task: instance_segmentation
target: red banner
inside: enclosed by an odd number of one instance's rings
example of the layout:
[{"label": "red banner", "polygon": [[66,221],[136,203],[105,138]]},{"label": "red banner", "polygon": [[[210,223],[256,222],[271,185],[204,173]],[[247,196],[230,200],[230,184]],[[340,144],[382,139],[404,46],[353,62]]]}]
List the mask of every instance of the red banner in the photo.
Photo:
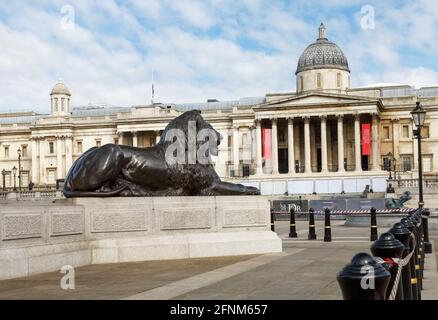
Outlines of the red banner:
[{"label": "red banner", "polygon": [[369,124],[362,124],[362,155],[370,155],[371,151],[371,125]]},{"label": "red banner", "polygon": [[271,159],[271,141],[272,143],[271,134],[271,129],[269,128],[262,128],[262,156],[265,160],[267,159]]}]

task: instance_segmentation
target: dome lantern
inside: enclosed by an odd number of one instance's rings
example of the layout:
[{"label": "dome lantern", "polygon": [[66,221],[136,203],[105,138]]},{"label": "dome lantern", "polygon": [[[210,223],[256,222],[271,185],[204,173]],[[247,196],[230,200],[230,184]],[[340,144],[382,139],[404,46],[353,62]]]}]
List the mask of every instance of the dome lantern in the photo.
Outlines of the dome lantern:
[{"label": "dome lantern", "polygon": [[53,116],[70,116],[70,100],[71,94],[68,88],[60,78],[53,88],[50,94],[51,98],[51,112]]}]

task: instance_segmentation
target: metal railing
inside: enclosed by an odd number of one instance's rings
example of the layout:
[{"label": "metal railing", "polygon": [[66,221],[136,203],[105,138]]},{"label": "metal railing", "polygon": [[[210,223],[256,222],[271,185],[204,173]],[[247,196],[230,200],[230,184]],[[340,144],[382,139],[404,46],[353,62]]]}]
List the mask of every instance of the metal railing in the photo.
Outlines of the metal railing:
[{"label": "metal railing", "polygon": [[[432,247],[429,241],[428,224],[429,211],[420,207],[403,218],[385,233],[381,234],[379,238],[373,242],[370,249],[373,254],[363,253],[358,253],[352,259],[350,264],[345,266],[337,275],[337,280],[342,292],[344,300],[421,300],[421,292],[423,288],[423,275],[426,253],[432,253]],[[375,226],[375,238],[377,238],[377,229]],[[371,224],[376,224],[375,219]]]}]

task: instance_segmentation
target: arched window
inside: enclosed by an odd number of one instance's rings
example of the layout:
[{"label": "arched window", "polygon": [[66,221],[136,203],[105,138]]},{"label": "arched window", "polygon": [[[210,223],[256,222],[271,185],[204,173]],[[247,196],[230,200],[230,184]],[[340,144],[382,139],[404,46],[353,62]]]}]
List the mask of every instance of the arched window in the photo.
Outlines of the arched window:
[{"label": "arched window", "polygon": [[316,78],[317,88],[320,89],[322,88],[322,77],[321,73],[317,73]]}]

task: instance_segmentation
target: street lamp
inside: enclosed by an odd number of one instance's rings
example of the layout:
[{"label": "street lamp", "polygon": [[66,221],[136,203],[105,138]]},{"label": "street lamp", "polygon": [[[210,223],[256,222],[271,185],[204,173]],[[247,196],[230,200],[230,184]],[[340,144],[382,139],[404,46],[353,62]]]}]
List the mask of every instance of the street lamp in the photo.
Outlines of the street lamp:
[{"label": "street lamp", "polygon": [[389,152],[387,155],[387,158],[389,162],[387,168],[387,169],[389,172],[389,180],[392,180],[392,165],[394,158],[393,154],[391,153],[393,152]]},{"label": "street lamp", "polygon": [[18,160],[19,164],[18,169],[18,175],[19,187],[20,192],[21,190],[22,183],[21,170],[21,157],[22,151],[20,147],[19,147],[17,151],[18,155]]},{"label": "street lamp", "polygon": [[413,136],[417,138],[418,142],[418,158],[419,180],[418,179],[419,187],[419,200],[418,204],[420,208],[424,206],[423,195],[423,173],[422,160],[421,141],[422,137],[421,136],[421,129],[424,124],[426,111],[422,107],[419,101],[417,101],[415,109],[411,111],[412,118],[414,123],[416,127],[413,131]]},{"label": "street lamp", "polygon": [[16,184],[16,178],[17,168],[14,166],[12,169],[13,174],[14,178],[14,185],[13,190],[14,192],[17,191]]},{"label": "street lamp", "polygon": [[[421,105],[417,100],[415,109],[411,111],[412,118],[414,123],[416,127],[413,131],[413,136],[417,138],[418,142],[418,166],[419,176],[418,180],[419,188],[419,200],[418,205],[420,209],[424,206],[423,193],[423,168],[422,161],[421,140],[422,138],[421,133],[421,129],[424,124],[426,112]],[[428,230],[427,217],[424,225],[426,237],[424,241],[425,247],[425,253],[432,253],[432,246],[428,238]]]},{"label": "street lamp", "polygon": [[3,177],[3,191],[6,191],[6,171],[4,168],[1,173]]}]

